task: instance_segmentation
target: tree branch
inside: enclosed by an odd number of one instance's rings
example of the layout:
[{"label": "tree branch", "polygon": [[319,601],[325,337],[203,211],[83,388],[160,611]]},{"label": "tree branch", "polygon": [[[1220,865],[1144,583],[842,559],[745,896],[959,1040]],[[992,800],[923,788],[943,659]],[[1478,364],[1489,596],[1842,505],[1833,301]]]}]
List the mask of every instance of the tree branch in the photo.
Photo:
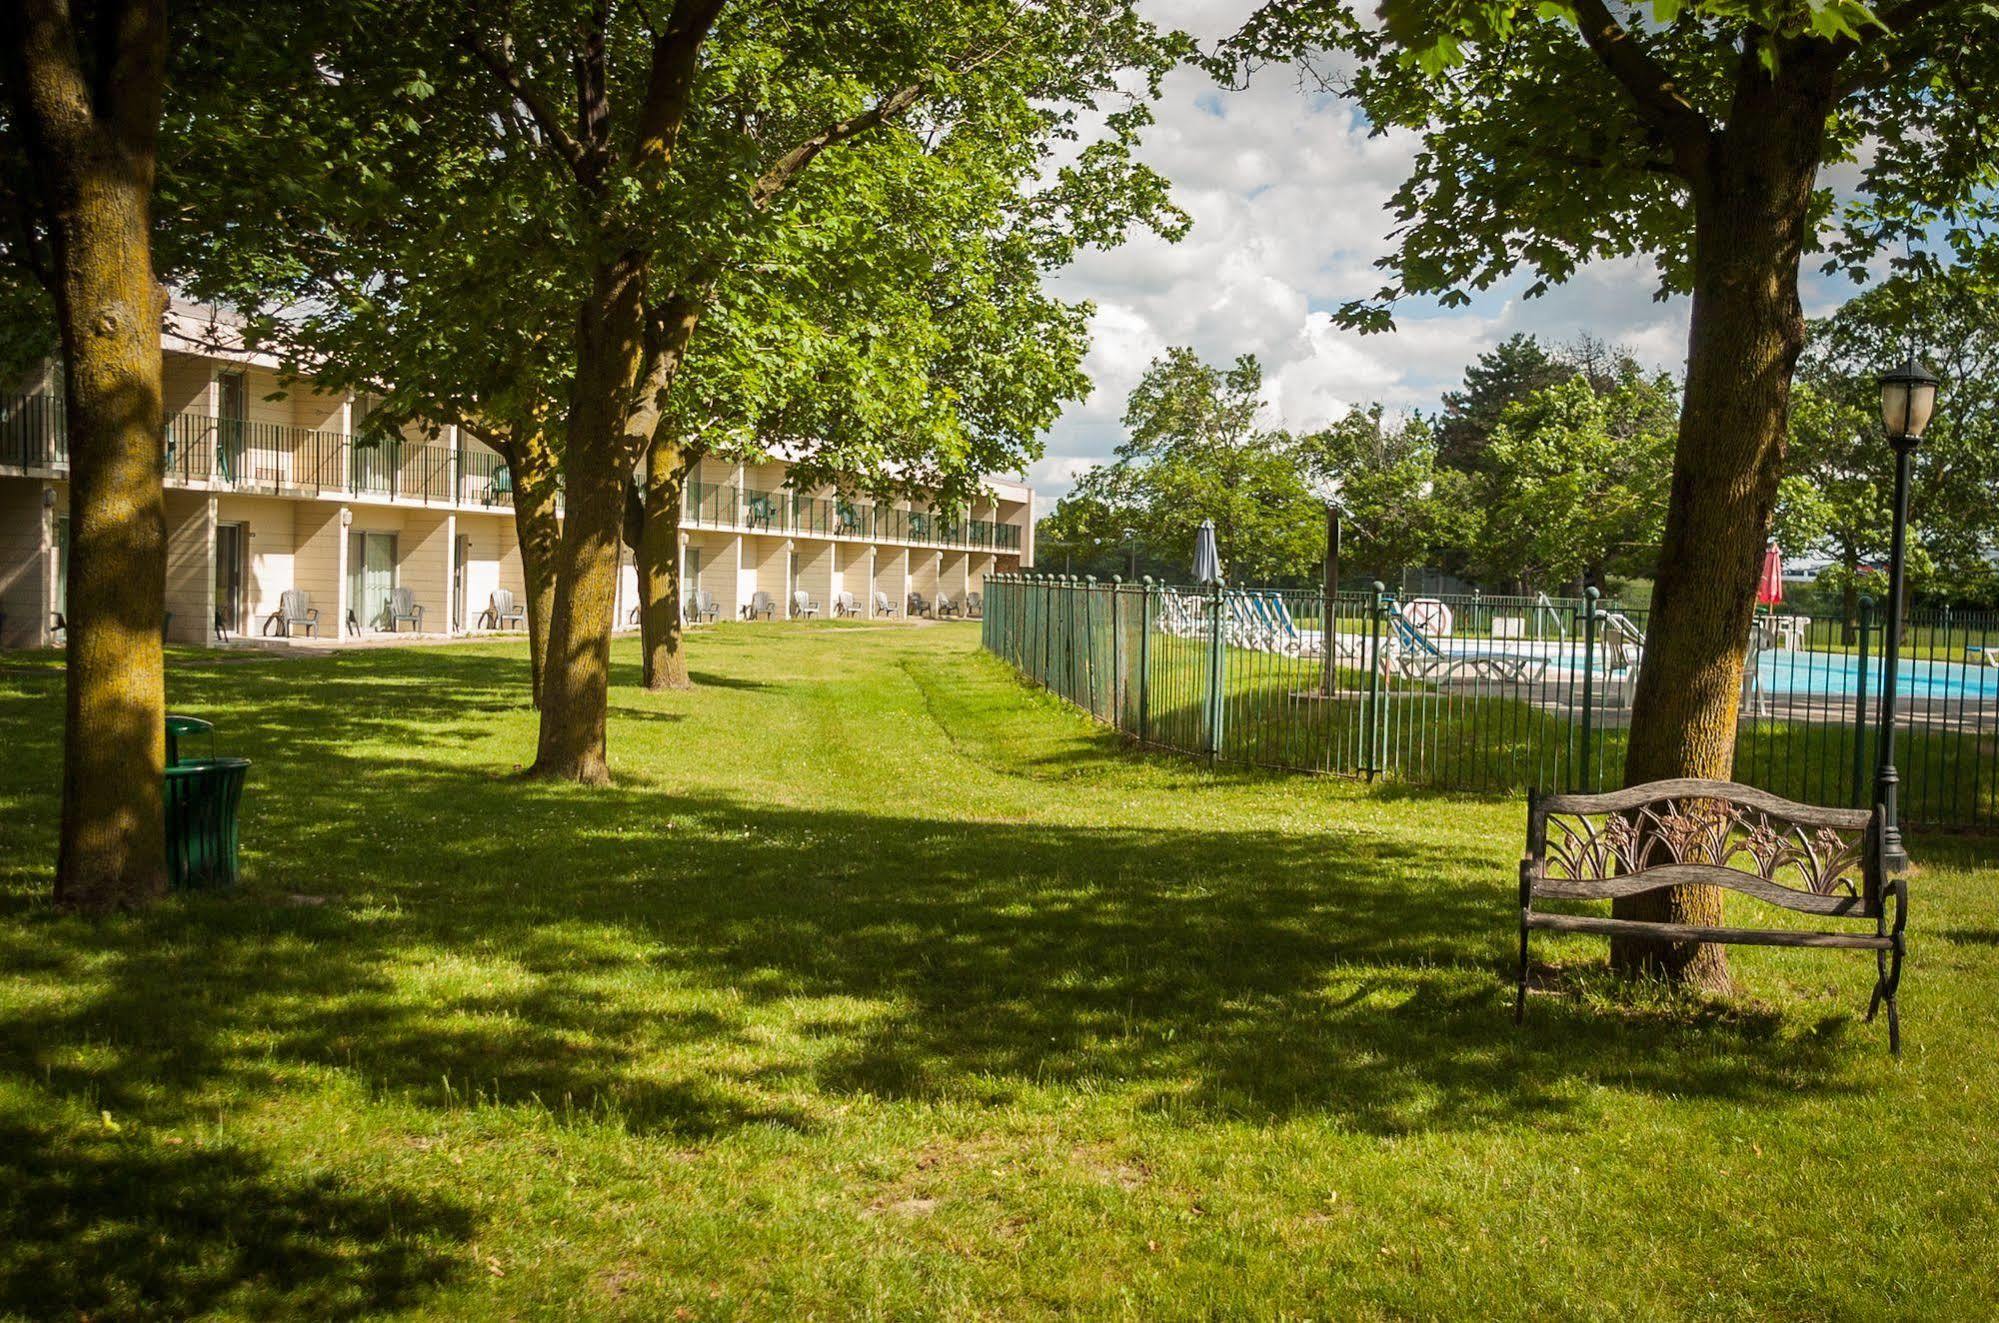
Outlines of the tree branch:
[{"label": "tree branch", "polygon": [[539,91],[524,80],[505,53],[491,48],[468,27],[460,35],[458,43],[483,65],[515,102],[526,109],[549,148],[554,151],[579,184],[588,184],[584,148],[566,129],[551,103]]},{"label": "tree branch", "polygon": [[919,81],[897,89],[874,107],[858,115],[835,122],[787,151],[761,176],[751,190],[752,204],[763,209],[826,148],[868,132],[902,113],[919,101],[927,88],[927,83]]},{"label": "tree branch", "polygon": [[1597,58],[1633,99],[1644,122],[1659,133],[1673,150],[1676,171],[1691,181],[1704,163],[1712,129],[1705,115],[1683,96],[1671,74],[1639,46],[1635,38],[1614,18],[1603,0],[1576,0],[1575,8],[1580,34]]},{"label": "tree branch", "polygon": [[676,0],[665,27],[654,41],[645,94],[636,123],[636,133],[630,153],[630,163],[635,166],[655,161],[662,164],[670,161],[690,104],[700,48],[718,17],[726,0]]}]

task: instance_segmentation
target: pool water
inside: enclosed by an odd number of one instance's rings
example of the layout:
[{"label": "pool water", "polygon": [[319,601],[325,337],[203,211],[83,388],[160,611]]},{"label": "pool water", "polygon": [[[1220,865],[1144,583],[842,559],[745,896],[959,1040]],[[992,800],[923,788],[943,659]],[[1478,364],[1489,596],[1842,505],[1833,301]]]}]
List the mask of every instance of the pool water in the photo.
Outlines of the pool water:
[{"label": "pool water", "polygon": [[[1860,675],[1860,660],[1855,654],[1794,650],[1764,651],[1758,659],[1759,678],[1766,693],[1852,696]],[[1899,667],[1899,693],[1910,698],[1978,702],[1999,699],[1999,668],[1955,662],[1904,660]],[[1876,653],[1867,659],[1866,693],[1871,701],[1881,693],[1885,661]]]}]

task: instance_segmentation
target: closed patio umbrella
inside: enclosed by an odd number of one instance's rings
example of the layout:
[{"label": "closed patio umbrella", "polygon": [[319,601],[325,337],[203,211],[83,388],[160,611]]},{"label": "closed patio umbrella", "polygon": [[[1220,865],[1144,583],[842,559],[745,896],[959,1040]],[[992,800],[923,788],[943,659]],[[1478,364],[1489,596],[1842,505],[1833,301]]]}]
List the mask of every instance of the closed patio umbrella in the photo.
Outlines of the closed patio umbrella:
[{"label": "closed patio umbrella", "polygon": [[1758,581],[1757,605],[1776,606],[1784,601],[1781,554],[1775,544],[1767,547]]},{"label": "closed patio umbrella", "polygon": [[1197,531],[1193,559],[1193,579],[1200,584],[1219,583],[1222,577],[1222,569],[1217,552],[1214,526],[1212,520],[1203,520]]}]

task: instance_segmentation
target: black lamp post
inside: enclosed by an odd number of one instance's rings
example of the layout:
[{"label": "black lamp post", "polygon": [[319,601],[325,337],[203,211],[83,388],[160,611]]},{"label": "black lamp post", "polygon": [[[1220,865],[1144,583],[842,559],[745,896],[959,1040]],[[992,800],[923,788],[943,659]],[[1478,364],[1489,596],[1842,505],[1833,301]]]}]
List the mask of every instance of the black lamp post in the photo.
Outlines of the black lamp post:
[{"label": "black lamp post", "polygon": [[1897,805],[1899,779],[1894,763],[1900,642],[1902,633],[1908,494],[1912,456],[1932,415],[1939,382],[1911,356],[1902,366],[1884,375],[1880,381],[1883,422],[1896,462],[1892,515],[1892,530],[1881,715],[1881,732],[1875,796],[1884,809],[1883,850],[1886,867],[1895,873],[1906,869],[1908,860],[1899,829]]}]

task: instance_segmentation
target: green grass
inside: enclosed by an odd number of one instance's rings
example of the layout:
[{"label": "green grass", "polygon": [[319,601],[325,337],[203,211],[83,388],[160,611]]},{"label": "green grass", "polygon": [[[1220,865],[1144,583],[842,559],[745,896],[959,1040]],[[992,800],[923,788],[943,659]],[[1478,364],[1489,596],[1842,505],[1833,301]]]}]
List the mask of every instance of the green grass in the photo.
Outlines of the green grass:
[{"label": "green grass", "polygon": [[1981,1317],[1998,1310],[1999,936],[1987,844],[1920,837],[1903,1062],[1889,1060],[1881,1027],[1860,1024],[1872,963],[1845,953],[1740,951],[1741,996],[1723,1005],[1628,996],[1597,975],[1598,945],[1540,945],[1563,969],[1519,1031],[1507,1020],[1520,805],[1132,757],[1101,729],[975,652],[973,628],[721,626],[692,640],[695,693],[644,695],[623,649],[612,699],[615,790],[592,792],[513,779],[533,744],[516,651],[472,646],[295,659],[175,654],[171,704],[218,721],[218,750],[252,756],[243,889],[105,923],[55,915],[43,902],[53,845],[61,676],[44,660],[0,667],[0,1316],[579,1317],[1616,1317]]}]

